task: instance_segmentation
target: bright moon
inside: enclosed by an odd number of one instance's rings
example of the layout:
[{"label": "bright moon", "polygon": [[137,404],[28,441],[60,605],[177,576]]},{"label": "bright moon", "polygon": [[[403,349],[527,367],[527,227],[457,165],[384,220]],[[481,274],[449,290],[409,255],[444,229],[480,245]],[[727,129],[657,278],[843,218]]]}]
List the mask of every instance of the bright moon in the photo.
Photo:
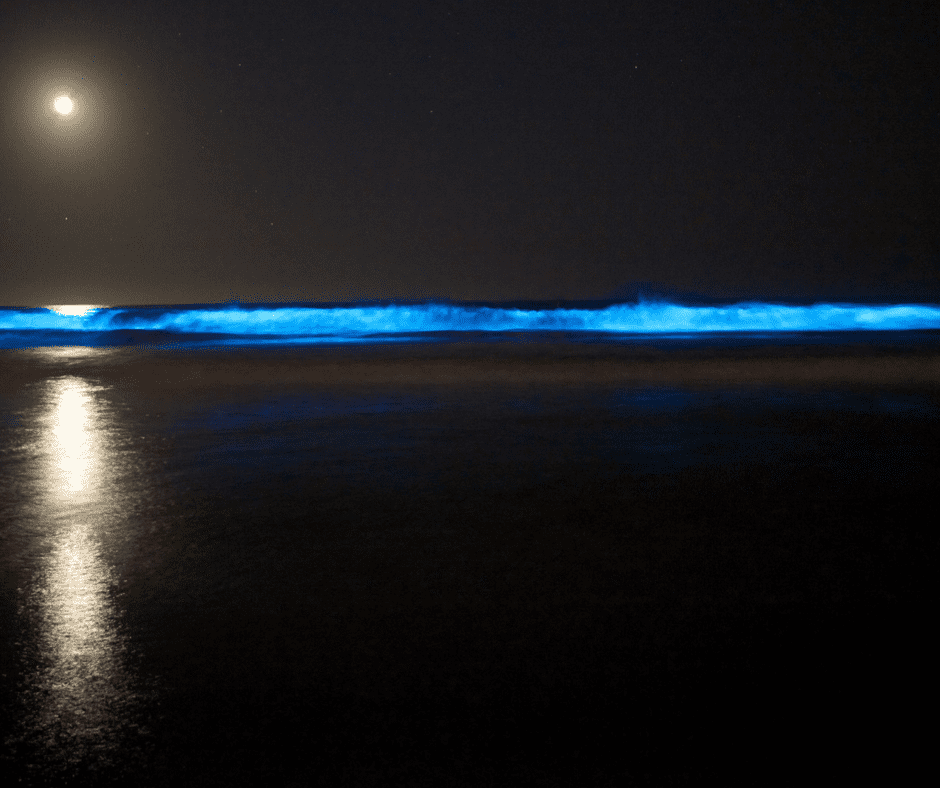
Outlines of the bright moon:
[{"label": "bright moon", "polygon": [[73,108],[73,101],[67,96],[58,96],[54,102],[54,106],[57,112],[64,115],[69,114]]}]

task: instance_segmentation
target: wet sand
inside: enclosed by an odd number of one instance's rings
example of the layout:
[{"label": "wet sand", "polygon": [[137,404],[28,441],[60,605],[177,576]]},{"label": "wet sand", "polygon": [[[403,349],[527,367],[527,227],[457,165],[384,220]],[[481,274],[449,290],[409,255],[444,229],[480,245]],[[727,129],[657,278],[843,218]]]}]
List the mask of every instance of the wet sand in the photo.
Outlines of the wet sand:
[{"label": "wet sand", "polygon": [[[811,774],[912,776],[927,740],[914,715],[931,693],[932,653],[928,643],[938,537],[922,513],[934,503],[940,465],[935,355],[927,348],[539,348],[479,345],[179,352],[118,348],[4,355],[0,539],[4,771],[28,784],[252,785],[256,784],[435,785],[794,784]],[[84,408],[83,449],[102,473],[56,497],[45,486],[65,443],[43,442],[63,404]],[[82,640],[87,665],[67,662],[69,652],[61,633]]]},{"label": "wet sand", "polygon": [[173,390],[219,386],[239,388],[257,386],[281,390],[313,386],[412,385],[662,385],[716,386],[757,385],[940,388],[940,332],[870,332],[828,337],[824,334],[768,336],[722,335],[710,339],[695,337],[634,337],[623,342],[505,334],[483,341],[466,340],[336,344],[293,347],[272,345],[179,347],[159,346],[38,348],[2,351],[4,370],[0,391],[15,390],[27,381],[55,374],[82,374],[137,389]]}]

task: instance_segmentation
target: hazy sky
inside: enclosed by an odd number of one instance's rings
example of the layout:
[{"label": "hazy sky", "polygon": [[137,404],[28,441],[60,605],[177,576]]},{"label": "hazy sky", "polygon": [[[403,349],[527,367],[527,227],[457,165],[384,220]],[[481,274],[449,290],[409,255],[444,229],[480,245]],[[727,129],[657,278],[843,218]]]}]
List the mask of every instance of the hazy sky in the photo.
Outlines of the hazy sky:
[{"label": "hazy sky", "polygon": [[[939,16],[937,3],[787,2],[361,2],[36,2],[0,1],[0,304],[149,303],[262,300],[601,298],[641,280],[715,296],[786,298],[940,298],[940,98],[937,93]],[[76,102],[71,118],[56,117],[51,102],[64,91]]]}]

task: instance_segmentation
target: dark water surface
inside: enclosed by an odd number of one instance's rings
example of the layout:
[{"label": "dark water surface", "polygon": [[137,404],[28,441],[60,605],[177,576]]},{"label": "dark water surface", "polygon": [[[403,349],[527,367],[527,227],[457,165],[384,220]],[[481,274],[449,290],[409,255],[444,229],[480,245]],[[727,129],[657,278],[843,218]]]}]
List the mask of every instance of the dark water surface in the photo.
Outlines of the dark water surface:
[{"label": "dark water surface", "polygon": [[933,628],[938,536],[934,521],[940,478],[940,346],[935,339],[757,337],[725,342],[675,338],[636,343],[507,341],[276,348],[56,347],[0,352],[0,781],[29,785],[533,785],[792,784],[859,771],[894,776],[913,769],[932,742],[918,717],[935,702]]}]

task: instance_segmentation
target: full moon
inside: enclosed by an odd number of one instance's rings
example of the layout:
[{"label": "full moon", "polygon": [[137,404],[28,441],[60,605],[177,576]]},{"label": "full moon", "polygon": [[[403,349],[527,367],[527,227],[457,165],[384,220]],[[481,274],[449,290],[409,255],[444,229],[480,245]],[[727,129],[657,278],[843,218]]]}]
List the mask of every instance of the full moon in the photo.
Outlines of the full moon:
[{"label": "full moon", "polygon": [[64,116],[72,112],[73,106],[72,100],[67,96],[60,96],[55,99],[54,104],[55,110]]}]

